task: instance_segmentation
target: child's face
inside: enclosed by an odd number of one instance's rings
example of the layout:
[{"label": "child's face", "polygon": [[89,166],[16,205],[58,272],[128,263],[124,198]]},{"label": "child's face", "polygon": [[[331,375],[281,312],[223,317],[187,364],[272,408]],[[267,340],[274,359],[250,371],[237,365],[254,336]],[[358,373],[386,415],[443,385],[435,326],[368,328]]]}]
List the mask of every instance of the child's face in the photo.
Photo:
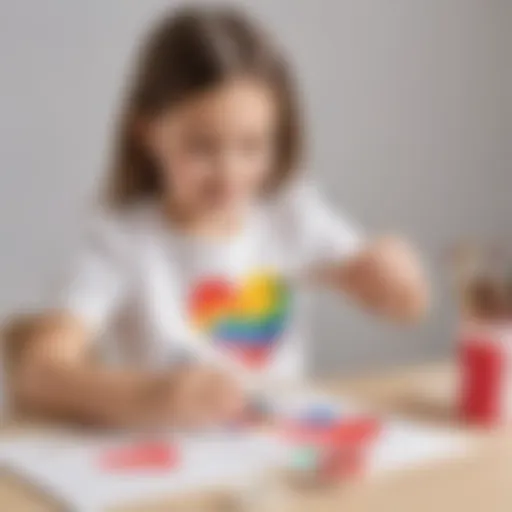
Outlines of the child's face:
[{"label": "child's face", "polygon": [[239,79],[225,84],[172,108],[165,112],[151,123],[149,131],[149,143],[163,175],[166,198],[190,214],[234,213],[241,211],[261,190],[274,167],[277,118],[276,102],[270,89],[261,82]]}]

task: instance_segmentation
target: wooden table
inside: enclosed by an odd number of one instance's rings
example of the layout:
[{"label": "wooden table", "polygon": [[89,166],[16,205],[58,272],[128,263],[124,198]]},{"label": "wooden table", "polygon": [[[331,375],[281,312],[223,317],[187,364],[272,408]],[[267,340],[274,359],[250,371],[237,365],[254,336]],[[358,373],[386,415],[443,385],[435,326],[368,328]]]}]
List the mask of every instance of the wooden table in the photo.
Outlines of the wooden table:
[{"label": "wooden table", "polygon": [[[328,512],[341,510],[349,512],[512,512],[512,432],[468,432],[474,439],[470,453],[461,458],[433,463],[419,469],[386,474],[367,481],[353,482],[340,489],[303,492],[292,495],[286,508],[280,507],[279,512]],[[392,411],[408,417],[438,425],[450,426],[464,430],[455,417],[449,393],[453,388],[453,373],[447,365],[433,365],[395,371],[384,375],[350,380],[325,386],[336,394],[342,392],[367,401],[384,411]],[[5,475],[0,480],[0,510],[8,512],[61,512],[59,506],[15,478]],[[220,492],[215,495],[187,496],[171,501],[156,497],[154,502],[117,508],[108,512],[193,512],[228,512],[227,496]]]}]

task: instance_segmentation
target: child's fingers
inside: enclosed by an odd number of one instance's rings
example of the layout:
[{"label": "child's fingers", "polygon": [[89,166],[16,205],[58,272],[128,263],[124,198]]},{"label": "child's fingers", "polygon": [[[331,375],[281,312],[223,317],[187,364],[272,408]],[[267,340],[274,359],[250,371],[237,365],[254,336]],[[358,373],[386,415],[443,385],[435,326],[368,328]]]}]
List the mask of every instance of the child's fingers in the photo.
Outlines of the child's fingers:
[{"label": "child's fingers", "polygon": [[212,402],[212,412],[218,423],[228,422],[236,418],[240,417],[244,408],[246,402],[244,392],[234,378],[231,378],[228,374],[219,372],[213,372],[211,376]]},{"label": "child's fingers", "polygon": [[229,422],[241,415],[245,404],[244,394],[238,382],[228,374],[219,370],[197,365],[183,368],[174,372],[170,378],[170,391],[167,409],[170,423],[179,428],[191,429],[204,428]]},{"label": "child's fingers", "polygon": [[391,238],[376,242],[368,251],[351,264],[350,270],[347,281],[353,294],[361,300],[366,306],[375,311],[397,319],[418,318],[426,307],[428,292],[424,275],[420,265],[413,251],[403,242]]},{"label": "child's fingers", "polygon": [[201,384],[202,388],[202,393],[196,398],[198,399],[195,405],[199,410],[204,424],[219,425],[229,421],[235,417],[242,401],[241,397],[235,382],[230,379],[229,376],[217,370],[212,369],[204,371]]},{"label": "child's fingers", "polygon": [[171,410],[171,422],[175,425],[181,428],[197,428],[206,425],[211,422],[211,413],[209,405],[211,391],[208,385],[208,371],[201,367],[190,367],[185,370],[175,377],[175,388],[172,399]]},{"label": "child's fingers", "polygon": [[203,428],[224,423],[236,417],[243,406],[243,398],[241,390],[234,380],[226,374],[214,369],[199,366],[187,369],[178,379],[172,407],[173,423],[182,428]]}]

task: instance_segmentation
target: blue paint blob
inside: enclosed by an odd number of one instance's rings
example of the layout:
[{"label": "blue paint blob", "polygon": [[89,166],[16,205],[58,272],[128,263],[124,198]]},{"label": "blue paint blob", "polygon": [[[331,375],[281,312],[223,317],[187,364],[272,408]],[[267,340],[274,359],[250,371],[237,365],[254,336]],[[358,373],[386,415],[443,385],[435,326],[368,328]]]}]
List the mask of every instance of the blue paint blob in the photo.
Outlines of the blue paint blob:
[{"label": "blue paint blob", "polygon": [[329,426],[339,418],[338,412],[328,405],[322,404],[314,404],[305,411],[301,417],[301,422],[302,422],[308,425],[322,427]]}]

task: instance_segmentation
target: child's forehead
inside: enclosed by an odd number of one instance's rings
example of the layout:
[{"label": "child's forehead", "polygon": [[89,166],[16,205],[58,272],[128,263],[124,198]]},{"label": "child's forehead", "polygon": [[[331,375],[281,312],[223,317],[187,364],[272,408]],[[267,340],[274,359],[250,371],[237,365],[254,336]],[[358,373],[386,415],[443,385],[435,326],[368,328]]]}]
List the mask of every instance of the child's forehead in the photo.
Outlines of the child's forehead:
[{"label": "child's forehead", "polygon": [[214,124],[223,126],[235,122],[242,128],[247,125],[265,125],[274,120],[277,108],[272,90],[261,82],[255,80],[238,78],[218,85],[209,89],[184,97],[182,101],[166,110],[160,118],[163,122],[169,125],[179,125],[183,127],[193,127],[205,130],[211,128]]}]

